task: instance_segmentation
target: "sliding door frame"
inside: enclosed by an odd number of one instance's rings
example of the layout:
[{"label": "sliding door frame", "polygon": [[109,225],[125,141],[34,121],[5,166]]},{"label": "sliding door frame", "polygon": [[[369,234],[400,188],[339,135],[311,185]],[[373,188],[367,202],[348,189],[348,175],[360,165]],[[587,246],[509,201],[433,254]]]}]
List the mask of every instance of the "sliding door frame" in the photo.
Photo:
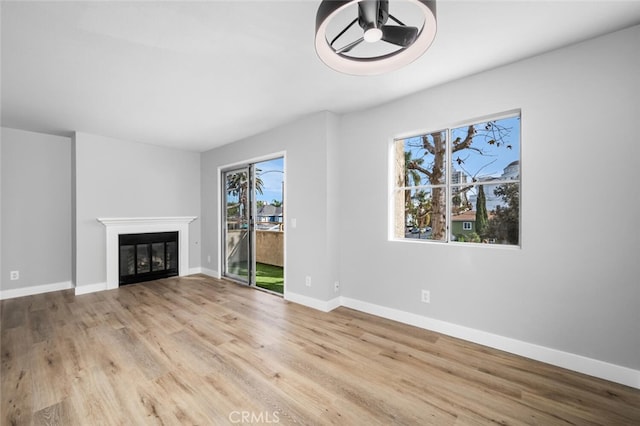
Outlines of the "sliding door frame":
[{"label": "sliding door frame", "polygon": [[[250,286],[254,288],[261,289],[255,285],[256,280],[255,261],[256,257],[255,238],[255,220],[257,212],[256,203],[253,199],[255,187],[255,164],[278,158],[283,158],[283,169],[284,179],[282,196],[284,200],[288,200],[287,191],[287,182],[286,177],[287,163],[286,150],[274,153],[237,162],[218,167],[217,177],[219,182],[220,194],[218,198],[218,212],[219,216],[218,239],[218,259],[219,271],[216,275],[222,278],[229,279],[244,285]],[[250,264],[249,283],[231,277],[226,274],[226,208],[225,204],[226,194],[225,172],[241,169],[245,167],[250,167],[251,186],[252,186],[249,197],[251,198],[250,218],[251,258]],[[285,219],[283,226],[285,238],[283,244],[284,283],[286,293],[287,271],[287,227],[286,218],[288,217],[287,210],[287,204],[283,204],[283,216]]]},{"label": "sliding door frame", "polygon": [[[238,166],[223,170],[221,173],[221,184],[222,205],[221,214],[223,231],[221,249],[223,262],[222,263],[222,276],[246,285],[252,285],[255,281],[255,256],[253,250],[255,235],[253,228],[253,219],[254,215],[253,210],[253,184],[252,171],[253,167],[250,165],[238,165]],[[243,195],[246,197],[244,212],[242,209],[242,188],[241,184],[238,203],[239,213],[239,230],[240,234],[236,248],[246,252],[238,254],[240,258],[246,257],[246,279],[243,275],[230,270],[229,263],[230,256],[228,252],[230,249],[228,242],[229,230],[229,211],[228,200],[227,175],[246,173],[246,194]],[[246,224],[246,234],[243,230]],[[241,246],[246,245],[246,249]]]}]

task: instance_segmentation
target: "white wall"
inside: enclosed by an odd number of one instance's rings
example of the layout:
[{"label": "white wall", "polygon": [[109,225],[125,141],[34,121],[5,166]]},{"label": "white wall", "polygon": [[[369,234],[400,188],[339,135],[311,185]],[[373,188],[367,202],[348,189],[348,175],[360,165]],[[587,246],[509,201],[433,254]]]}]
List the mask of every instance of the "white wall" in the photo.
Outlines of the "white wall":
[{"label": "white wall", "polygon": [[[640,154],[637,132],[640,92],[640,27],[636,27],[447,84],[376,108],[342,116],[340,132],[340,170],[342,183],[339,200],[342,217],[358,216],[357,225],[351,220],[341,220],[340,268],[343,297],[430,318],[633,369],[640,370],[640,240],[635,233],[639,203],[637,162]],[[388,196],[389,141],[408,132],[433,131],[467,120],[515,109],[522,109],[522,249],[512,249],[388,241]],[[431,290],[431,304],[420,303],[421,288]]]},{"label": "white wall", "polygon": [[[285,152],[285,234],[286,254],[285,277],[285,296],[295,301],[298,296],[324,302],[334,297],[333,286],[337,272],[335,245],[330,245],[329,228],[331,217],[330,211],[337,194],[328,195],[328,187],[337,185],[328,178],[334,167],[327,157],[330,150],[330,130],[336,128],[336,117],[332,114],[324,112],[308,116],[293,123],[256,136],[205,152],[202,156],[203,245],[202,258],[203,267],[218,273],[222,271],[221,258],[219,251],[220,225],[219,206],[220,198],[219,169],[234,164],[250,161]],[[311,287],[305,287],[305,276],[313,278]],[[291,218],[298,220],[296,228],[291,227]],[[210,255],[211,263],[206,262]]]},{"label": "white wall", "polygon": [[[71,139],[67,138],[6,128],[1,129],[1,180],[2,232],[0,257],[2,261],[0,272],[0,289],[4,298],[6,294],[18,295],[30,294],[29,288],[48,286],[67,287],[71,285],[71,209]],[[20,272],[20,280],[9,281],[10,271]]]},{"label": "white wall", "polygon": [[4,192],[2,188],[2,169],[3,171],[2,164],[2,157],[3,159],[2,150],[3,143],[2,145],[3,136],[1,133],[3,129],[0,129],[0,292],[2,289],[2,283],[5,272],[2,266],[3,265],[2,256],[2,246],[3,236],[2,231],[3,225],[2,227],[3,222],[2,217],[3,219],[2,201],[3,197],[2,195]]},{"label": "white wall", "polygon": [[[76,287],[88,285],[99,285],[106,282],[105,227],[95,219],[101,217],[139,217],[200,216],[200,154],[196,153],[119,140],[77,132],[74,139],[75,159],[75,183]],[[200,268],[200,219],[196,219],[190,226],[189,268]]]}]

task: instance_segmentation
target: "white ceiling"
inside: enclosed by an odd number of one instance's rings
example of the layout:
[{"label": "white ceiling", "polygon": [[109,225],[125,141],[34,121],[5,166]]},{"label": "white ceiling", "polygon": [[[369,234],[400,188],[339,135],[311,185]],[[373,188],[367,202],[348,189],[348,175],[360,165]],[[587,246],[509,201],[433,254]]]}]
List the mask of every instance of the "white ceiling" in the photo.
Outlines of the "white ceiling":
[{"label": "white ceiling", "polygon": [[[437,3],[438,27],[435,42],[423,57],[404,69],[383,76],[363,77],[344,75],[327,68],[317,57],[314,48],[315,15],[320,0],[276,1],[231,1],[183,2],[1,2],[1,100],[2,126],[56,134],[69,134],[75,130],[131,141],[202,151],[264,131],[314,111],[326,110],[342,113],[370,107],[416,91],[606,33],[640,23],[640,1],[528,1],[442,0]],[[389,1],[392,14],[395,0]]]}]

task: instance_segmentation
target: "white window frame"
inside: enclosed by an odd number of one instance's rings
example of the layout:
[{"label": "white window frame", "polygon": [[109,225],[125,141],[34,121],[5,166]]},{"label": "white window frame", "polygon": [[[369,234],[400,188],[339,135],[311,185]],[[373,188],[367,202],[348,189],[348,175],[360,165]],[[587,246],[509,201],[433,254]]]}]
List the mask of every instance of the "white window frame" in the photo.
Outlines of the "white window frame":
[{"label": "white window frame", "polygon": [[[434,126],[435,130],[427,130],[398,135],[392,138],[389,144],[389,164],[388,239],[392,241],[411,243],[451,244],[458,245],[487,247],[509,249],[521,249],[523,244],[522,223],[522,126],[520,126],[519,141],[519,155],[518,159],[520,167],[519,180],[500,180],[492,181],[491,184],[518,183],[520,196],[518,229],[519,235],[519,244],[486,244],[467,242],[457,242],[451,235],[452,222],[451,217],[451,200],[452,188],[461,185],[452,183],[452,165],[451,138],[452,130],[489,121],[495,121],[517,117],[522,118],[522,112],[519,108],[505,112],[463,121],[444,126]],[[395,236],[395,197],[397,191],[408,189],[415,190],[445,186],[446,236],[445,240],[416,239],[404,237],[400,238]],[[395,186],[396,167],[395,148],[396,141],[438,133],[445,132],[446,136],[446,180],[444,185],[437,184],[402,187]]]}]

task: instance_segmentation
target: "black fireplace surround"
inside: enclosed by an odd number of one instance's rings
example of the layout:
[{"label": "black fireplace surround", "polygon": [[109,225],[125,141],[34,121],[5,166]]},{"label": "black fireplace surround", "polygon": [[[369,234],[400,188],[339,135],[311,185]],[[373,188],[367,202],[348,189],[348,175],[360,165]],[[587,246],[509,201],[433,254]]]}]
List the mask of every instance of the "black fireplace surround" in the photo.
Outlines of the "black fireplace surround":
[{"label": "black fireplace surround", "polygon": [[174,232],[145,233],[133,234],[119,234],[119,285],[123,285],[136,283],[179,275],[178,256],[178,231]]}]

